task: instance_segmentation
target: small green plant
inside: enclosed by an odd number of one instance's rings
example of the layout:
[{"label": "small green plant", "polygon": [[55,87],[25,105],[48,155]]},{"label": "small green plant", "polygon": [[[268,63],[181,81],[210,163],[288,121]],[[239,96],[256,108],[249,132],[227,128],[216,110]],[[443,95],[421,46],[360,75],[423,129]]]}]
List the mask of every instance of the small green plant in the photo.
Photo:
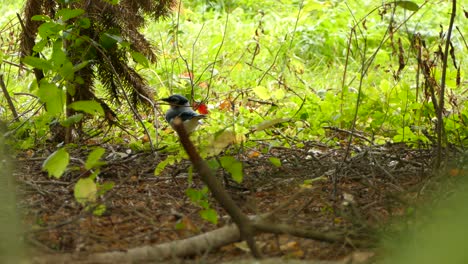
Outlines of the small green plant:
[{"label": "small green plant", "polygon": [[214,224],[217,224],[218,220],[218,215],[216,211],[217,210],[212,209],[208,200],[208,189],[209,188],[205,187],[201,189],[188,188],[186,191],[186,194],[192,202],[193,203],[201,207],[202,209],[200,212],[200,216],[204,219]]},{"label": "small green plant", "polygon": [[[97,178],[99,174],[101,166],[106,164],[100,160],[105,151],[103,148],[98,147],[91,151],[83,167],[91,173],[88,177],[79,179],[74,188],[74,196],[76,201],[94,214],[97,215],[102,215],[106,209],[105,205],[98,202],[98,198],[113,188],[114,184],[113,182],[108,182],[101,184],[97,183]],[[42,168],[44,171],[48,171],[49,177],[61,178],[69,165],[70,156],[65,147],[62,147],[49,156],[44,162]]]}]

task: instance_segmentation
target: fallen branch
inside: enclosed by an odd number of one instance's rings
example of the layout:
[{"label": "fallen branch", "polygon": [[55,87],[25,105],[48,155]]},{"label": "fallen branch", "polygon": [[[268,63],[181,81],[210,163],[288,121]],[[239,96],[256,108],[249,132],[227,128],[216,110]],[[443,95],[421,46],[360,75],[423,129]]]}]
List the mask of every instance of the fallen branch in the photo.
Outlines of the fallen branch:
[{"label": "fallen branch", "polygon": [[312,230],[306,227],[295,227],[290,225],[284,224],[273,223],[265,221],[261,221],[257,222],[254,222],[254,227],[257,233],[265,232],[263,233],[286,234],[298,237],[306,238],[321,241],[323,242],[348,244],[349,243],[355,246],[366,247],[370,247],[372,244],[366,241],[353,240],[345,236],[339,234],[323,233]]},{"label": "fallen branch", "polygon": [[[186,257],[205,253],[241,240],[240,232],[236,225],[228,225],[221,228],[189,238],[156,245],[151,245],[130,249],[126,251],[115,251],[91,254],[87,253],[52,254],[39,256],[32,259],[32,263],[42,264],[49,263],[68,263],[72,262],[76,264],[99,263],[137,263],[145,261],[160,261]],[[312,230],[309,228],[301,228],[295,227],[285,224],[277,224],[261,220],[255,221],[255,217],[252,223],[257,235],[264,232],[278,234],[288,234],[293,236],[317,240],[319,241],[333,243],[351,244],[355,246],[369,247],[372,244],[366,241],[353,240],[343,235],[323,233]]]},{"label": "fallen branch", "polygon": [[158,261],[167,260],[173,258],[180,258],[206,252],[206,251],[214,249],[236,242],[240,240],[240,235],[238,229],[235,225],[228,225],[219,229],[183,240],[174,241],[167,243],[156,245],[144,246],[131,249],[124,251],[115,251],[91,254],[87,253],[79,254],[80,253],[53,255],[44,255],[33,258],[32,262],[37,264],[54,263],[70,263],[70,262],[83,264],[90,263],[139,263],[145,261]]}]

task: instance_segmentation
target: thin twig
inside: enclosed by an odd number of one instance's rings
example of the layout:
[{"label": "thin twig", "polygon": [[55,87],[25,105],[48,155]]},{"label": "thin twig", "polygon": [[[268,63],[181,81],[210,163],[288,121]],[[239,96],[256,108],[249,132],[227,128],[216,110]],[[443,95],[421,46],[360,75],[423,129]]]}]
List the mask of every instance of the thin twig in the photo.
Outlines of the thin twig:
[{"label": "thin twig", "polygon": [[450,18],[449,26],[447,34],[445,48],[443,56],[443,62],[442,69],[440,90],[439,97],[439,107],[437,113],[437,157],[435,166],[438,170],[440,168],[442,157],[442,140],[444,128],[443,115],[445,96],[446,77],[448,56],[449,56],[449,49],[450,45],[453,26],[456,14],[456,0],[452,0],[452,10]]},{"label": "thin twig", "polygon": [[[212,82],[214,74],[215,66],[218,59],[220,53],[225,41],[229,18],[229,11],[226,16],[226,19],[224,27],[224,31],[222,37],[221,42],[213,60],[211,71],[206,94],[204,101],[206,101],[207,100],[209,95]],[[203,75],[200,75],[200,79],[201,77]]]},{"label": "thin twig", "polygon": [[372,141],[361,134],[354,131],[350,131],[343,129],[341,129],[337,127],[327,126],[322,127],[325,129],[335,130],[334,131],[350,134],[348,135],[350,135],[354,136],[358,138],[360,138],[370,143],[370,144],[374,144],[373,143]]},{"label": "thin twig", "polygon": [[4,81],[3,75],[4,74],[0,73],[0,85],[6,99],[10,109],[12,112],[14,118],[17,119],[18,117],[18,115],[12,100],[8,92],[6,85]]}]

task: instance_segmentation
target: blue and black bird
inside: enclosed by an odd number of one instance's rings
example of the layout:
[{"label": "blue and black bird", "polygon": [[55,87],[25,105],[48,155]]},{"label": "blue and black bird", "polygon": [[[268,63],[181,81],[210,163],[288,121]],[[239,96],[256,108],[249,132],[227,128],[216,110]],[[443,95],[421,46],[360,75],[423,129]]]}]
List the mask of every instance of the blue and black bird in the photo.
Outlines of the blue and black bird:
[{"label": "blue and black bird", "polygon": [[199,114],[192,109],[190,105],[189,100],[185,97],[179,94],[175,94],[165,98],[160,99],[170,104],[170,109],[166,112],[165,117],[166,121],[172,126],[175,117],[179,117],[182,119],[185,129],[189,134],[195,130],[200,123],[200,120],[206,117],[205,115]]}]

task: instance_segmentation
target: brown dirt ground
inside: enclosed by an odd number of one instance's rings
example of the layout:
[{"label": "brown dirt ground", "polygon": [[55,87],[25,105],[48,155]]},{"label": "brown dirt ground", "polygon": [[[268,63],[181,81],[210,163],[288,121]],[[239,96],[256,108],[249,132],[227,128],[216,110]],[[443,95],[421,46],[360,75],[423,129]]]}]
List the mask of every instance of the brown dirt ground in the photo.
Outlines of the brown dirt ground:
[{"label": "brown dirt ground", "polygon": [[[221,216],[217,226],[201,219],[198,213],[200,209],[187,198],[185,191],[188,186],[187,175],[189,164],[187,160],[176,166],[168,166],[158,178],[153,173],[157,163],[166,156],[143,152],[120,155],[127,150],[120,146],[103,145],[107,150],[105,157],[107,164],[102,168],[99,182],[113,181],[116,186],[101,199],[108,209],[103,216],[92,216],[73,198],[73,187],[77,180],[88,175],[82,166],[88,151],[73,151],[70,165],[75,167],[59,179],[51,179],[40,168],[49,153],[29,151],[18,155],[15,174],[19,182],[20,206],[24,211],[24,222],[27,229],[25,238],[35,254],[70,252],[101,252],[115,250],[123,250],[149,244],[156,244],[181,239],[212,230],[225,224],[228,220],[224,211],[213,200],[212,205]],[[308,142],[303,149],[271,148],[268,153],[259,155],[255,150],[249,150],[239,156],[244,165],[244,181],[239,185],[231,183],[227,189],[239,206],[248,214],[258,214],[270,212],[297,192],[304,191],[289,206],[275,213],[275,219],[302,228],[309,228],[326,233],[340,233],[356,239],[368,240],[374,238],[378,231],[386,230],[390,219],[405,217],[408,200],[415,203],[421,193],[422,185],[430,173],[431,151],[410,149],[402,145],[372,146],[353,146],[347,162],[342,162],[346,149],[339,146],[331,147],[315,142]],[[355,251],[368,250],[341,243],[331,243],[282,235],[263,234],[257,237],[257,241],[264,255],[271,257],[284,257],[302,259],[339,260]],[[208,254],[191,257],[187,259],[212,263],[245,258],[249,256],[240,243],[223,247]],[[277,157],[283,162],[281,167],[273,167],[268,157]],[[318,178],[323,179],[304,186],[304,181]],[[186,229],[176,230],[177,222],[183,222]],[[204,186],[195,178],[193,185],[197,187]],[[218,174],[221,179],[224,171],[218,170]]]}]

